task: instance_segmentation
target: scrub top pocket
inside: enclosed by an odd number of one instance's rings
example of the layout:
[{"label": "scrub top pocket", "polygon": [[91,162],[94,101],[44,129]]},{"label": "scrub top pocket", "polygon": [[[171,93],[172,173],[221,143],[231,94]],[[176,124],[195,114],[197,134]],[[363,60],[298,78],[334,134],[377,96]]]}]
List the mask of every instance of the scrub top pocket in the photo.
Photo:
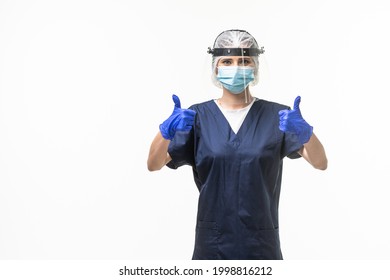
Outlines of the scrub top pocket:
[{"label": "scrub top pocket", "polygon": [[246,245],[248,249],[248,252],[252,252],[247,256],[247,259],[264,259],[281,260],[283,259],[282,254],[280,248],[279,231],[278,227],[274,229],[267,229],[257,230],[252,237],[246,239]]},{"label": "scrub top pocket", "polygon": [[202,221],[198,221],[196,228],[196,240],[194,252],[192,259],[194,260],[199,259],[218,259],[219,246],[220,238],[220,233],[218,229],[218,226],[216,222]]}]

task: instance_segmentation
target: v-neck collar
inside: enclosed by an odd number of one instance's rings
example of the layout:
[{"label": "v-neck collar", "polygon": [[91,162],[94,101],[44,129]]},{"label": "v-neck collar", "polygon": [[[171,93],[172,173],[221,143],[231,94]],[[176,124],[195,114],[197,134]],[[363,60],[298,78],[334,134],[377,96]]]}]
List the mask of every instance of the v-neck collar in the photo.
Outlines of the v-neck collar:
[{"label": "v-neck collar", "polygon": [[228,121],[214,100],[209,101],[213,104],[211,104],[210,109],[217,120],[218,125],[219,124],[222,131],[227,138],[231,141],[236,141],[237,139],[241,139],[245,135],[248,130],[250,126],[251,125],[247,123],[253,118],[254,110],[255,112],[254,108],[259,100],[260,99],[256,98],[255,99],[244,120],[241,126],[237,132],[238,133],[234,133]]}]

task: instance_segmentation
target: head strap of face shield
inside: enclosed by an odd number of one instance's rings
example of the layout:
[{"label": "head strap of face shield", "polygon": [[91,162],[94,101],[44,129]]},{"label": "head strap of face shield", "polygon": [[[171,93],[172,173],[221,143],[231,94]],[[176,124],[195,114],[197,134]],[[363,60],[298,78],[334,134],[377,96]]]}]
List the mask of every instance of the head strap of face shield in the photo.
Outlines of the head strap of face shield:
[{"label": "head strap of face shield", "polygon": [[257,56],[265,52],[263,47],[260,48],[262,49],[254,48],[216,48],[212,49],[209,47],[207,52],[215,57],[220,56]]}]

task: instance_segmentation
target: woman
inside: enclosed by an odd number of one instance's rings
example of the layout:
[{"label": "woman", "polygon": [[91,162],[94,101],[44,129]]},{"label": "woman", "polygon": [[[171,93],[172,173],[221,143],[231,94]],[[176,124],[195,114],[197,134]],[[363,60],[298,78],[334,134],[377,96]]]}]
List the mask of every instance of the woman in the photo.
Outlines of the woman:
[{"label": "woman", "polygon": [[174,95],[173,100],[175,105],[172,115],[160,125],[160,130],[151,145],[147,164],[150,171],[159,170],[165,165],[174,169],[184,165],[192,165],[195,183],[200,192],[198,206],[195,245],[192,259],[282,259],[279,239],[278,208],[281,185],[283,158],[304,158],[315,168],[323,170],[327,169],[327,159],[323,146],[313,132],[313,128],[302,117],[299,106],[300,97],[296,98],[293,109],[289,110],[287,106],[255,98],[250,93],[249,85],[255,85],[258,79],[258,58],[264,51],[250,34],[243,30],[227,30],[218,35],[210,52],[213,56],[212,75],[214,83],[222,88],[222,98],[193,105],[188,109],[181,109],[179,98]]}]

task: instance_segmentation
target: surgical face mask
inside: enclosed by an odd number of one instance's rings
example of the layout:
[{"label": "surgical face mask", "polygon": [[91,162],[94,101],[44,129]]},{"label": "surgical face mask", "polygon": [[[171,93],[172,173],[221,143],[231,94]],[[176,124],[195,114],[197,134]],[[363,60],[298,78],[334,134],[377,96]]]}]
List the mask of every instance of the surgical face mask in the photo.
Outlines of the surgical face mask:
[{"label": "surgical face mask", "polygon": [[239,94],[243,92],[250,82],[254,81],[254,68],[246,66],[219,66],[218,69],[217,79],[222,85],[225,88],[234,94]]}]

